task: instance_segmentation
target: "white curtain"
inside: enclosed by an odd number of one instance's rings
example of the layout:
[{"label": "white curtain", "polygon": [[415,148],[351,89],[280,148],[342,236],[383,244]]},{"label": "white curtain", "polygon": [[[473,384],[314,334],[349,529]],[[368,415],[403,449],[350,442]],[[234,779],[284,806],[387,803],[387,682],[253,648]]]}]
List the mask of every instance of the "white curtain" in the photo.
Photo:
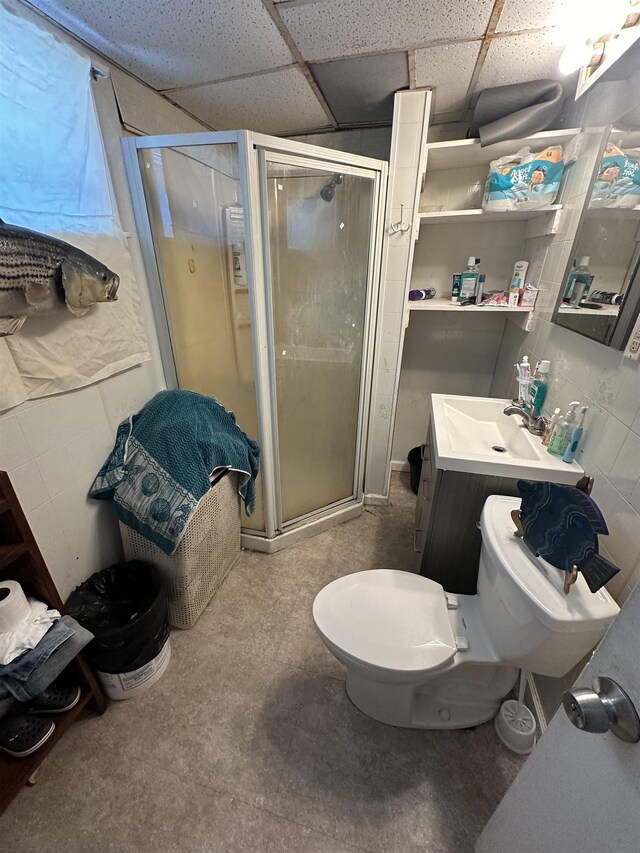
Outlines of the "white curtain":
[{"label": "white curtain", "polygon": [[0,1],[0,216],[4,221],[61,238],[96,257],[121,277],[117,302],[95,305],[85,317],[77,318],[67,311],[40,317],[29,317],[19,333],[0,340],[0,411],[21,402],[81,387],[150,359],[143,326],[140,302],[126,241],[118,219],[91,88],[90,59],[35,24],[20,17],[18,12]]}]

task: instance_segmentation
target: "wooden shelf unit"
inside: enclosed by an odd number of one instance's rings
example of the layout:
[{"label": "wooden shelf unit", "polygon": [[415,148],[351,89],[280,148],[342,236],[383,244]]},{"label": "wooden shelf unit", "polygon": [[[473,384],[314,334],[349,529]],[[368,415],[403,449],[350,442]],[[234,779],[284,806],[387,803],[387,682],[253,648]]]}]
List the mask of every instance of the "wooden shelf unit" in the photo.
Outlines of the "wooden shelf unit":
[{"label": "wooden shelf unit", "polygon": [[[63,604],[47,568],[6,472],[0,470],[0,580],[14,580],[19,582],[27,594],[62,612]],[[81,690],[81,698],[74,708],[65,713],[53,716],[55,731],[42,747],[30,756],[15,758],[4,752],[0,752],[0,815],[11,801],[32,776],[46,756],[60,740],[68,728],[86,707],[99,714],[103,713],[107,705],[107,700],[93,672],[82,656],[78,655],[69,666],[74,668]]]}]

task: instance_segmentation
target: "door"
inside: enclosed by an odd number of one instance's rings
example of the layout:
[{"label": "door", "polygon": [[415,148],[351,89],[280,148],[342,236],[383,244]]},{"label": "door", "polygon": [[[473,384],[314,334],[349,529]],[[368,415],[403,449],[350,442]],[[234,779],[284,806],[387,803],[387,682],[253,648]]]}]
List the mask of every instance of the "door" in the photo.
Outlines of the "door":
[{"label": "door", "polygon": [[[640,743],[627,743],[617,738],[610,732],[602,734],[586,733],[573,726],[561,707],[554,716],[548,729],[510,788],[482,833],[475,847],[476,853],[636,853],[640,848]],[[640,583],[635,588],[589,663],[576,682],[575,687],[592,688],[592,678],[605,676],[616,681],[628,695],[636,709],[640,709],[640,659],[638,655],[638,626],[640,622]]]},{"label": "door", "polygon": [[376,223],[379,172],[267,150],[261,152],[261,187],[271,365],[272,410],[275,421],[276,495],[278,530],[285,530],[362,500],[362,463],[367,379],[369,375],[368,342],[374,284]]}]

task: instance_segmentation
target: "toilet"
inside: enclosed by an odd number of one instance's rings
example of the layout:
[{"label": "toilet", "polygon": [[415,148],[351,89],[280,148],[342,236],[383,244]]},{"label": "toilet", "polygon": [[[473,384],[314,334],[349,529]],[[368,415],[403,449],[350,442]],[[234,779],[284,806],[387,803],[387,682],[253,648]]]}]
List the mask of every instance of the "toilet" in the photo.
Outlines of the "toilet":
[{"label": "toilet", "polygon": [[313,620],[325,645],[346,668],[346,694],[362,712],[384,723],[402,727],[434,729],[454,729],[479,725],[495,716],[503,699],[515,683],[520,668],[547,676],[562,677],[592,649],[620,610],[605,588],[592,594],[581,573],[567,596],[562,589],[566,574],[533,555],[515,534],[511,511],[520,507],[520,499],[492,495],[485,503],[481,518],[482,544],[476,595],[452,595],[430,579],[404,571],[379,569],[348,574],[323,587],[313,603]]}]

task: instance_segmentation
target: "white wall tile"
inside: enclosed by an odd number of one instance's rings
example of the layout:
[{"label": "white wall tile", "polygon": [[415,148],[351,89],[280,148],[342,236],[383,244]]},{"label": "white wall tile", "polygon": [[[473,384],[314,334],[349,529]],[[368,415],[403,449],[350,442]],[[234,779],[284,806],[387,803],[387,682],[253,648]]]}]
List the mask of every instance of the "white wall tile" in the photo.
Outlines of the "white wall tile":
[{"label": "white wall tile", "polygon": [[613,414],[627,426],[631,427],[637,418],[640,425],[640,362],[634,362],[624,357],[620,366],[621,380],[619,390],[611,409]]},{"label": "white wall tile", "polygon": [[[629,430],[622,423],[599,407],[592,405],[585,420],[585,429],[581,445],[582,450],[588,457],[605,476],[609,476],[623,446]],[[584,460],[578,459],[584,467],[588,467]]]},{"label": "white wall tile", "polygon": [[52,500],[42,504],[30,512],[29,517],[29,522],[32,532],[41,551],[47,548],[63,535],[57,515]]},{"label": "white wall tile", "polygon": [[82,433],[66,446],[66,450],[70,459],[75,481],[88,489],[102,466],[108,457],[113,447],[115,439],[115,434],[107,423],[103,423]]},{"label": "white wall tile", "polygon": [[401,204],[405,205],[405,209],[409,214],[413,205],[415,186],[415,169],[411,167],[403,167],[395,170],[393,179],[392,198],[392,206],[397,207]]},{"label": "white wall tile", "polygon": [[609,531],[609,537],[602,537],[603,543],[613,560],[623,571],[627,575],[631,575],[640,557],[640,527],[637,514],[630,505],[605,477],[596,475],[592,496],[600,508],[605,518]]},{"label": "white wall tile", "polygon": [[386,277],[396,281],[404,281],[407,268],[409,252],[408,246],[404,245],[396,246],[389,243],[387,252]]},{"label": "white wall tile", "polygon": [[15,415],[0,417],[0,470],[10,471],[24,464],[30,460],[32,455],[19,422]]},{"label": "white wall tile", "polygon": [[20,466],[9,473],[11,482],[23,510],[27,514],[48,500],[49,496],[37,466],[33,460],[24,465]]},{"label": "white wall tile", "polygon": [[74,473],[71,466],[71,462],[68,453],[64,447],[58,447],[36,458],[36,463],[46,488],[49,498],[52,498],[60,492],[69,487],[74,481]]},{"label": "white wall tile", "polygon": [[76,391],[49,398],[38,405],[19,412],[17,416],[32,453],[36,457],[64,443],[86,429],[107,419],[98,387],[94,385]]},{"label": "white wall tile", "polygon": [[422,129],[421,124],[402,124],[402,132],[397,140],[396,153],[396,163],[399,168],[406,167],[414,167],[417,165],[419,156],[419,146]]},{"label": "white wall tile", "polygon": [[382,342],[397,342],[400,336],[403,319],[403,314],[400,312],[388,312],[383,315],[381,327],[380,338]]},{"label": "white wall tile", "polygon": [[640,437],[631,431],[627,430],[624,442],[611,469],[610,480],[623,497],[630,501],[631,496],[640,481]]}]

